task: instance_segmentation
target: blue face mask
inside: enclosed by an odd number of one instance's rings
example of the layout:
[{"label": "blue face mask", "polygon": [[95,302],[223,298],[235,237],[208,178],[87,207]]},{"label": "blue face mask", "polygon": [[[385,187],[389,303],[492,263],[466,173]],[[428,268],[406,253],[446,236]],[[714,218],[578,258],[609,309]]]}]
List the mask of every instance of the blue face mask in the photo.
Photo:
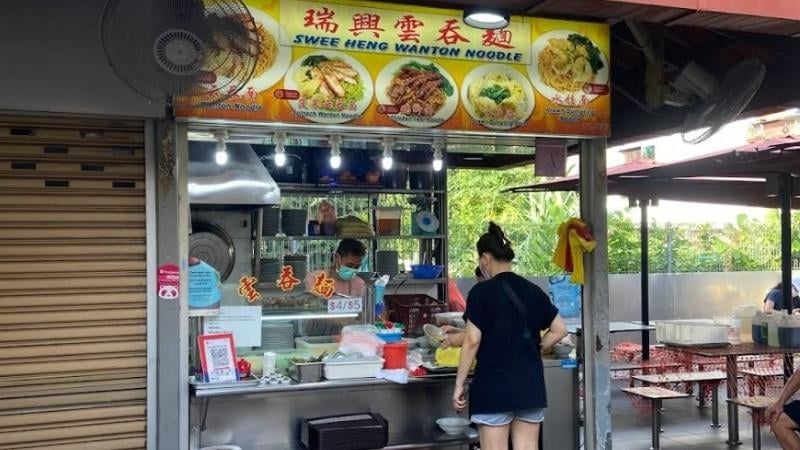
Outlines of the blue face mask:
[{"label": "blue face mask", "polygon": [[337,271],[338,275],[342,280],[349,281],[353,279],[357,274],[359,270],[351,268],[350,267],[342,266]]}]

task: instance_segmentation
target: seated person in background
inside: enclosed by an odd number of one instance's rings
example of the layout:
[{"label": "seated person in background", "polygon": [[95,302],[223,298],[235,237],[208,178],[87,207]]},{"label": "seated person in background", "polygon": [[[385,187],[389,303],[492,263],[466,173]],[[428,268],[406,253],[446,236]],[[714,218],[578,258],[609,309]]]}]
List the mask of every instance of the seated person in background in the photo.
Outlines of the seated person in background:
[{"label": "seated person in background", "polygon": [[[334,296],[338,294],[350,297],[363,298],[365,294],[366,284],[364,280],[357,276],[359,269],[366,254],[366,249],[363,243],[354,239],[341,239],[333,258],[333,266],[329,269],[312,272],[307,275],[304,282],[307,292],[312,292],[319,277],[324,273],[333,280]],[[308,321],[302,326],[303,334],[307,336],[327,336],[340,334],[342,326],[353,324],[353,319],[313,319]]]},{"label": "seated person in background", "polygon": [[[771,313],[775,311],[786,309],[786,305],[783,300],[783,295],[782,282],[779,283],[767,293],[764,302],[763,313]],[[792,312],[797,312],[800,308],[800,298],[798,298],[798,291],[797,282],[793,280],[792,287]]]}]

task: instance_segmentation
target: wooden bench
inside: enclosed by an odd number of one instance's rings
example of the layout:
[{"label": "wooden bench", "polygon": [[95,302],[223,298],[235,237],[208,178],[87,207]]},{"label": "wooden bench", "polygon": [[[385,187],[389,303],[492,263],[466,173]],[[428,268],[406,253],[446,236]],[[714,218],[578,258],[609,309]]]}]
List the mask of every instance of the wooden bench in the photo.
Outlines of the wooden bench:
[{"label": "wooden bench", "polygon": [[745,369],[739,370],[739,374],[743,375],[748,387],[749,397],[756,397],[755,388],[757,383],[759,386],[759,396],[765,396],[766,392],[766,385],[756,382],[760,379],[778,378],[783,376],[783,370],[780,368],[772,368],[756,369],[750,368],[752,369]]},{"label": "wooden bench", "polygon": [[663,400],[682,398],[688,398],[689,394],[679,392],[659,387],[647,386],[641,387],[623,388],[623,391],[631,395],[643,398],[649,400],[651,404],[651,418],[652,450],[660,450],[661,417],[662,411],[662,404]]},{"label": "wooden bench", "polygon": [[719,387],[721,383],[727,379],[726,373],[719,371],[711,371],[709,372],[688,372],[668,373],[653,375],[637,375],[632,378],[641,382],[646,386],[653,385],[666,385],[698,383],[701,387],[701,392],[699,404],[701,408],[705,405],[703,392],[706,387],[710,388],[712,393],[712,427],[717,428],[721,426],[719,422]]},{"label": "wooden bench", "polygon": [[682,364],[678,363],[661,363],[650,361],[643,361],[641,362],[621,362],[611,364],[610,372],[628,372],[630,382],[629,383],[629,387],[634,387],[634,381],[633,377],[637,371],[641,371],[641,374],[646,375],[656,373],[660,370],[673,370],[682,367]]},{"label": "wooden bench", "polygon": [[761,424],[763,421],[764,415],[764,411],[775,402],[779,399],[777,397],[759,396],[751,396],[749,397],[739,397],[735,399],[730,399],[727,401],[734,404],[751,410],[752,418],[753,450],[761,450]]}]

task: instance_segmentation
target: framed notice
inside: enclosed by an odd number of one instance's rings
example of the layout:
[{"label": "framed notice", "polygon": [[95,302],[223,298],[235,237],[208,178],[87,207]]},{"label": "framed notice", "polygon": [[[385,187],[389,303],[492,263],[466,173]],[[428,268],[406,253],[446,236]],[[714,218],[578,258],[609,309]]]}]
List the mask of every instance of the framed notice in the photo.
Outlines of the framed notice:
[{"label": "framed notice", "polygon": [[229,333],[211,334],[198,336],[198,343],[200,354],[201,365],[205,381],[210,383],[238,381],[238,376],[233,335]]}]

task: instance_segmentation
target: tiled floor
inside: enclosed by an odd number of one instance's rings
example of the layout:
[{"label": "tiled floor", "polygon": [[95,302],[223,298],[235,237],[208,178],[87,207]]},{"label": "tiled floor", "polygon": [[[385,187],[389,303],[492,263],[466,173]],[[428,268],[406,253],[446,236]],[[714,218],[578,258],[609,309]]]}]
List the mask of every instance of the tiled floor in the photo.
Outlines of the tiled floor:
[{"label": "tiled floor", "polygon": [[[727,419],[724,388],[720,393],[720,422],[723,426],[718,429],[711,428],[711,410],[710,405],[700,411],[696,401],[687,399],[664,401],[664,411],[662,419],[661,449],[666,450],[717,450],[735,448],[746,450],[752,449],[752,424],[749,413],[740,410],[740,438],[743,444],[739,447],[730,447],[726,444],[727,436]],[[633,406],[632,402],[621,390],[623,384],[615,384],[612,393],[612,437],[614,450],[648,450],[651,444],[650,415],[644,408]],[[779,446],[766,426],[762,430],[762,450],[781,450]]]}]

